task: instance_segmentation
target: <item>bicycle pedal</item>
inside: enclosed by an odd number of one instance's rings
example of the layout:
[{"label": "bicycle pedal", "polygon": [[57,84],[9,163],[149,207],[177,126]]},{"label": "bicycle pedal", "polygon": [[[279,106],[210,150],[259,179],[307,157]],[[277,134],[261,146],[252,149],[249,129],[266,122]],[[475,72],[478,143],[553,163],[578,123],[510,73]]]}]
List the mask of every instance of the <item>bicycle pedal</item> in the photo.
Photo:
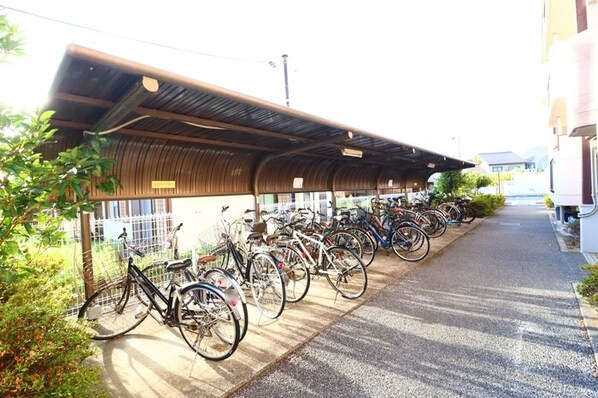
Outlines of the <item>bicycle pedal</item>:
[{"label": "bicycle pedal", "polygon": [[148,307],[143,306],[139,306],[134,316],[135,319],[141,319],[145,317],[149,314]]}]

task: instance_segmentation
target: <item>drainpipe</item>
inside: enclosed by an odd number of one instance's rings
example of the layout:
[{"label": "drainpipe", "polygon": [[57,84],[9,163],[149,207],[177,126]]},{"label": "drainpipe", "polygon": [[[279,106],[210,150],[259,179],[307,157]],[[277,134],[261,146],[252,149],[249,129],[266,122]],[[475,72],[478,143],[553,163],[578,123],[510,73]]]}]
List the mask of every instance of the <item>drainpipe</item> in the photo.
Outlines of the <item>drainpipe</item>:
[{"label": "drainpipe", "polygon": [[593,141],[591,151],[591,184],[593,205],[592,209],[586,213],[579,213],[577,217],[583,218],[592,216],[598,212],[598,174],[597,176],[598,168],[597,164],[598,160],[598,152],[596,142]]}]

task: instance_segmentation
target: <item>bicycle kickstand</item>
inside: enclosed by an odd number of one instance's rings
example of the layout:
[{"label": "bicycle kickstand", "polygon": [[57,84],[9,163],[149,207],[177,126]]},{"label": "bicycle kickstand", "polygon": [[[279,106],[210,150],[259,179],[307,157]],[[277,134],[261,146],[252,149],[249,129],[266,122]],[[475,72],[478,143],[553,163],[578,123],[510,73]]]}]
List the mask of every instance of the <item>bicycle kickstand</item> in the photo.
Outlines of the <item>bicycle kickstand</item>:
[{"label": "bicycle kickstand", "polygon": [[[199,355],[199,353],[194,349],[193,348],[194,356],[193,361],[190,368],[189,375],[188,377],[191,378],[195,363],[196,363],[197,358]],[[198,342],[195,343],[198,344]]]}]

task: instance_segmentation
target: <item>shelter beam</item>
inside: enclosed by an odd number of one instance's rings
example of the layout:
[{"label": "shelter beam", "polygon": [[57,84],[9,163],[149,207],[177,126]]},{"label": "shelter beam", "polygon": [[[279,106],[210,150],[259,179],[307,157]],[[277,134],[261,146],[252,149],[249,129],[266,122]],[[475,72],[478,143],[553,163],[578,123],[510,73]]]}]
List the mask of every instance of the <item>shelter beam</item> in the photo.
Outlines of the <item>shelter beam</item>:
[{"label": "shelter beam", "polygon": [[144,76],[141,81],[136,84],[109,110],[96,122],[92,128],[92,131],[99,132],[110,128],[120,122],[125,117],[131,113],[131,111],[159,89],[159,82],[155,79]]}]

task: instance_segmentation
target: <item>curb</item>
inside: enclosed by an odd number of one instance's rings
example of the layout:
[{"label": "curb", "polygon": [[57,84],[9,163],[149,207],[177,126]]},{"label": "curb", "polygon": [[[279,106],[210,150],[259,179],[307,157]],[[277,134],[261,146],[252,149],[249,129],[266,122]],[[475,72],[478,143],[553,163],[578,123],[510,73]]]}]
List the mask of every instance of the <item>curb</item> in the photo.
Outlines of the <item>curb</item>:
[{"label": "curb", "polygon": [[[595,367],[598,371],[598,309],[588,303],[586,299],[577,292],[578,283],[572,283],[572,287],[579,306],[581,321],[581,327],[583,332],[585,332],[593,352],[594,362]],[[579,252],[578,250],[568,249],[556,226],[555,225],[556,221],[553,214],[549,213],[549,220],[557,241],[562,252]],[[596,254],[580,252],[584,257],[588,263],[598,262]]]},{"label": "curb", "polygon": [[598,310],[587,302],[588,301],[577,292],[578,283],[573,283],[572,286],[579,305],[582,323],[582,327],[586,334],[590,343],[593,353],[595,365],[598,370]]}]

